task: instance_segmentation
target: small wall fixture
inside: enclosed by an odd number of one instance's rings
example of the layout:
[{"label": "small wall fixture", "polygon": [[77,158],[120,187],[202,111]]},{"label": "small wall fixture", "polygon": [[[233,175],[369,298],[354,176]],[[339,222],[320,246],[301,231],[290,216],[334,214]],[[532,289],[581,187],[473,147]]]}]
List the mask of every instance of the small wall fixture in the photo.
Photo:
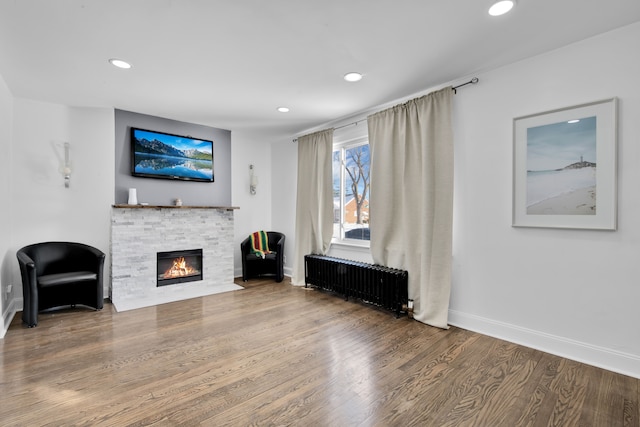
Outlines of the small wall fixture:
[{"label": "small wall fixture", "polygon": [[250,173],[249,171],[250,183],[250,194],[255,195],[257,191],[258,179],[258,178],[254,173],[254,165],[250,164],[249,167]]},{"label": "small wall fixture", "polygon": [[69,156],[70,145],[68,142],[64,142],[64,163],[62,169],[62,173],[64,177],[64,184],[65,188],[70,188],[70,176],[72,171],[71,169],[70,154]]},{"label": "small wall fixture", "polygon": [[488,13],[492,16],[499,16],[505,14],[511,10],[515,6],[516,0],[499,0],[494,2],[490,8]]}]

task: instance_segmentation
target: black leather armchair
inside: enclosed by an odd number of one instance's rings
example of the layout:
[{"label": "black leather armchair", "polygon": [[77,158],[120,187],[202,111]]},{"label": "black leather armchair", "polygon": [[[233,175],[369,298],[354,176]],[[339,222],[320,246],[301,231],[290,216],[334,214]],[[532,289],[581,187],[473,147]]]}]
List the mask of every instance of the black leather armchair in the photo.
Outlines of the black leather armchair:
[{"label": "black leather armchair", "polygon": [[22,319],[30,328],[38,324],[38,312],[47,309],[80,304],[99,310],[103,308],[103,274],[105,254],[99,250],[85,244],[69,242],[46,242],[26,246],[17,251],[17,256],[20,267],[23,287],[23,297],[24,301]]},{"label": "black leather armchair", "polygon": [[277,282],[281,282],[284,277],[284,253],[285,235],[279,232],[267,231],[269,246],[270,253],[266,255],[264,259],[251,253],[251,235],[241,243],[241,249],[243,280],[246,281],[252,277],[267,275],[274,275]]}]

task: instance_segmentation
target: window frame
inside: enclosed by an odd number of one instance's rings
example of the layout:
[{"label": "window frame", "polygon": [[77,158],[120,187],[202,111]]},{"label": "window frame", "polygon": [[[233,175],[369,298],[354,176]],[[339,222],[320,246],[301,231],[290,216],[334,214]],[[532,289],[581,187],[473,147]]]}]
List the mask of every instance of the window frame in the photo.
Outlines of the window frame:
[{"label": "window frame", "polygon": [[[345,190],[346,172],[344,163],[346,150],[369,144],[368,134],[347,140],[336,142],[334,138],[332,153],[332,167],[333,169],[334,154],[337,150],[341,153],[340,158],[341,167],[340,170],[340,220],[338,224],[338,234],[336,237],[336,224],[334,221],[334,231],[331,242],[333,244],[341,245],[364,248],[370,248],[370,240],[366,240],[349,238],[344,237],[345,233],[345,217]],[[370,201],[370,191],[368,198]]]}]

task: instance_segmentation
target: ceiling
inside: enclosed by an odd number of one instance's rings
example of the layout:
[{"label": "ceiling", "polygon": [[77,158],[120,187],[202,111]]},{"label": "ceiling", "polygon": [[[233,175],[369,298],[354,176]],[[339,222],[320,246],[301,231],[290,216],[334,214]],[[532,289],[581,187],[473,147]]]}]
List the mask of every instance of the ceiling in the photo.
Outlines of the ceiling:
[{"label": "ceiling", "polygon": [[[520,0],[512,12],[497,19],[486,14],[491,0],[44,0],[0,0],[0,74],[15,97],[38,100],[72,106],[109,107],[228,129],[258,131],[273,135],[290,135],[432,88],[472,76],[478,73],[575,42],[640,20],[640,0]],[[121,58],[134,64],[131,70],[119,70],[108,63],[109,58]],[[358,83],[346,83],[341,77],[352,70],[365,74]],[[276,109],[281,106],[290,107],[290,113],[279,113]]]}]

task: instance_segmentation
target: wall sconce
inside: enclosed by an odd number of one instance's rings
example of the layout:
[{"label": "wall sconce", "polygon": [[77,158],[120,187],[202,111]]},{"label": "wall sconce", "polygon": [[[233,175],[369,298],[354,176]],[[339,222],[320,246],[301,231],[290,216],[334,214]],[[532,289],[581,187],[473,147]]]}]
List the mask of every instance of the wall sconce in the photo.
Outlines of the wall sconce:
[{"label": "wall sconce", "polygon": [[258,182],[258,178],[254,173],[254,165],[250,164],[249,167],[250,173],[250,194],[255,195],[256,193]]},{"label": "wall sconce", "polygon": [[64,163],[62,169],[62,173],[64,177],[64,182],[65,188],[70,188],[70,176],[72,171],[71,169],[71,165],[69,153],[70,145],[67,141],[64,144]]}]

